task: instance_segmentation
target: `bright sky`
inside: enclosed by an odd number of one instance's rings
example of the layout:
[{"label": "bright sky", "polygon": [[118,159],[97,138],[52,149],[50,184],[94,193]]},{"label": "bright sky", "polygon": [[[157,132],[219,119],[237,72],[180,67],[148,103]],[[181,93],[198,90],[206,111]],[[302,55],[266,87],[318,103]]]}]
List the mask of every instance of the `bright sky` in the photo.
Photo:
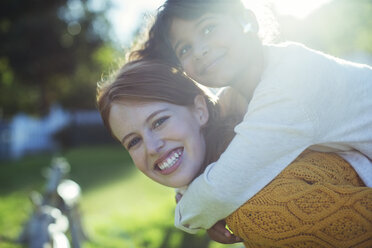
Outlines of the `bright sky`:
[{"label": "bright sky", "polygon": [[[116,5],[109,13],[108,17],[114,26],[115,38],[124,45],[130,43],[132,37],[131,36],[137,27],[143,13],[151,13],[157,9],[165,0],[111,0]],[[274,4],[279,14],[290,15],[299,18],[304,18],[314,10],[331,1],[332,0],[271,0]],[[262,1],[260,0],[243,0],[246,1]]]},{"label": "bright sky", "polygon": [[273,0],[274,3],[277,9],[280,14],[291,15],[298,18],[304,18],[314,10],[331,1],[332,0]]}]

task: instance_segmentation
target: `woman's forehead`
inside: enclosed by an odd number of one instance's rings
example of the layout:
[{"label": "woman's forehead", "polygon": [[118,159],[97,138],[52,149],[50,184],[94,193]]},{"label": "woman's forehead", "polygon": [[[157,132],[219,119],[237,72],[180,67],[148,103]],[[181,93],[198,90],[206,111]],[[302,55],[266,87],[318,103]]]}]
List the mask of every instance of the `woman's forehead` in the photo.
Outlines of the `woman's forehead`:
[{"label": "woman's forehead", "polygon": [[152,114],[154,112],[158,112],[159,110],[166,111],[177,111],[181,108],[186,106],[179,105],[162,101],[149,101],[131,100],[127,101],[123,100],[123,101],[113,103],[110,112],[114,114],[118,114],[122,116],[129,115],[134,115],[137,117],[141,117]]},{"label": "woman's forehead", "polygon": [[158,106],[164,105],[168,104],[168,103],[161,101],[152,100],[140,99],[121,99],[123,100],[116,101],[113,103],[111,108],[115,108],[119,109],[124,108],[155,108]]},{"label": "woman's forehead", "polygon": [[125,133],[136,129],[141,127],[151,120],[151,116],[152,117],[161,112],[168,111],[172,110],[174,104],[170,104],[163,102],[152,102],[130,101],[122,101],[113,103],[110,109],[109,120],[110,125],[113,132],[116,137],[120,138]]}]

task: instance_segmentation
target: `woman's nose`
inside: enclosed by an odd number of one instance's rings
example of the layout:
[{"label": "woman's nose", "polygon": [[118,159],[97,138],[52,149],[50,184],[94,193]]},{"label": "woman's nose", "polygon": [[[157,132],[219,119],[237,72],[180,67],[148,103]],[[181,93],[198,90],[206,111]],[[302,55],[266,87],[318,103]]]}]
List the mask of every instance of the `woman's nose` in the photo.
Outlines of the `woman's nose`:
[{"label": "woman's nose", "polygon": [[147,136],[145,140],[145,144],[147,149],[147,152],[151,155],[159,153],[164,146],[165,143],[163,138],[162,138],[157,135],[151,134]]}]

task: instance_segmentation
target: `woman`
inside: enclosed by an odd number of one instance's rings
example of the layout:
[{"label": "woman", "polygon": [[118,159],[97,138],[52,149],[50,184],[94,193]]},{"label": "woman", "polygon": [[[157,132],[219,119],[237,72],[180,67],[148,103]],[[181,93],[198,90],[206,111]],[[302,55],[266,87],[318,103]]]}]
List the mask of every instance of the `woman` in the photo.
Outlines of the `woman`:
[{"label": "woman", "polygon": [[[98,107],[105,125],[111,133],[128,151],[138,169],[153,180],[166,186],[177,188],[186,187],[201,173],[205,170],[205,166],[218,159],[234,135],[233,128],[241,119],[244,108],[238,113],[224,105],[221,111],[215,97],[180,71],[159,61],[144,60],[129,63],[121,69],[113,82],[99,87],[97,97]],[[335,154],[306,151],[300,156],[267,186],[225,220],[233,232],[244,240],[247,247],[298,245],[302,247],[320,246],[327,247],[348,247],[357,244],[367,248],[372,239],[372,190],[366,187],[350,165]]]}]

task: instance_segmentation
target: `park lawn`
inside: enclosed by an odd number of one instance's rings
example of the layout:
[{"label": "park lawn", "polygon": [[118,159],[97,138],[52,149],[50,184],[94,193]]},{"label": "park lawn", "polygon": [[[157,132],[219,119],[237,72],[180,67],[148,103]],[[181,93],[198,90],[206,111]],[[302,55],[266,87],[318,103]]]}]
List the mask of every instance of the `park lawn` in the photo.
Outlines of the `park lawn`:
[{"label": "park lawn", "polygon": [[[69,178],[79,183],[82,189],[82,197],[80,206],[82,211],[84,226],[91,240],[84,243],[83,248],[99,248],[103,247],[118,248],[128,247],[139,248],[204,248],[241,247],[241,245],[222,245],[215,242],[209,242],[205,234],[195,235],[189,235],[176,229],[173,225],[174,197],[173,189],[156,184],[136,170],[130,159],[129,155],[119,146],[112,145],[108,146],[82,147],[67,150],[63,154],[67,159],[71,166]],[[45,181],[41,173],[50,163],[53,155],[47,154],[30,156],[16,161],[0,162],[0,234],[7,237],[16,237],[21,230],[22,223],[26,220],[33,208],[27,197],[32,190],[42,191]],[[21,246],[0,242],[0,248],[15,248]]]}]

